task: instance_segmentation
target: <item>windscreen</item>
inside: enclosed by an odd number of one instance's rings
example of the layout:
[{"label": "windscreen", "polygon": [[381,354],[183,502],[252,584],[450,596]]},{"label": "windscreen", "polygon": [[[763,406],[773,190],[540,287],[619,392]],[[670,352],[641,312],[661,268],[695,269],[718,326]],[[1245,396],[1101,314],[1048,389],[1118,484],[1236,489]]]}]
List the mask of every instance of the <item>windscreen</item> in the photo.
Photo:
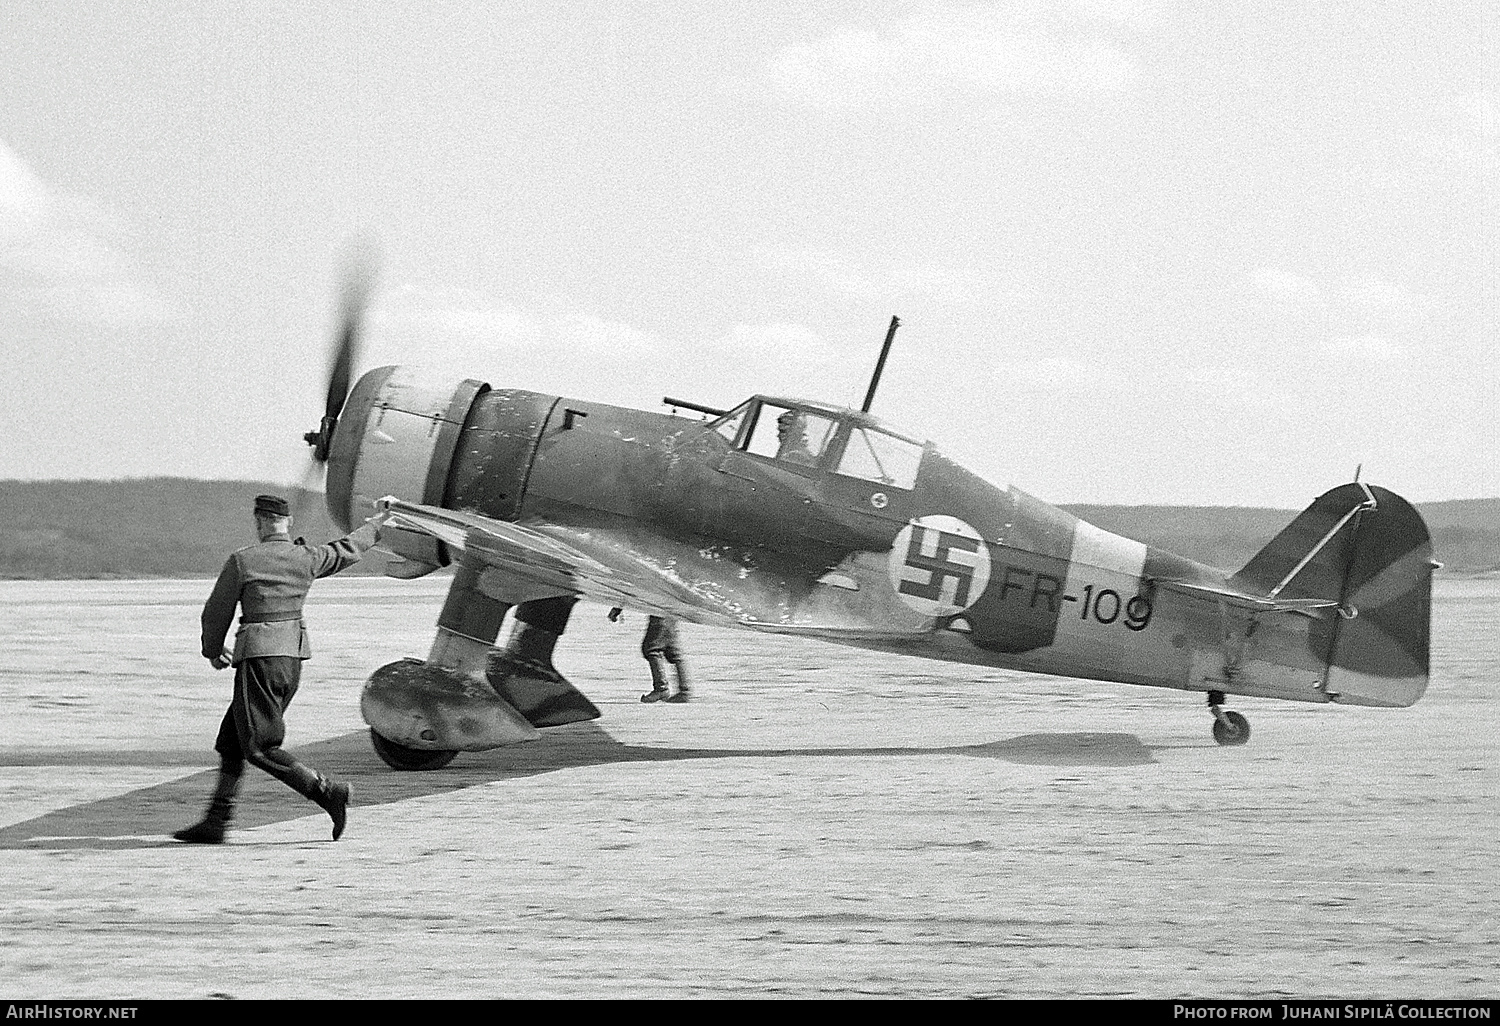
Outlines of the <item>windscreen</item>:
[{"label": "windscreen", "polygon": [[753,454],[803,466],[815,466],[819,464],[838,423],[835,419],[805,410],[763,402],[753,432],[744,447]]},{"label": "windscreen", "polygon": [[923,454],[922,446],[871,427],[854,427],[836,471],[839,474],[876,482],[895,488],[909,489],[913,487]]}]

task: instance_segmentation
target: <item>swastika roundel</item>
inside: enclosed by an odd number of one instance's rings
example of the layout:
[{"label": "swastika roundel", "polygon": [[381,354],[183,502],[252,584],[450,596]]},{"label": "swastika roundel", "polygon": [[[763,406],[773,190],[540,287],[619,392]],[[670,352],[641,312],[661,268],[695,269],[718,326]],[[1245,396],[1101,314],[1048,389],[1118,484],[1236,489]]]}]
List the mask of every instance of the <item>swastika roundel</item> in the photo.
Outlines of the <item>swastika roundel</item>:
[{"label": "swastika roundel", "polygon": [[904,603],[918,612],[930,616],[944,616],[960,612],[978,601],[989,582],[991,563],[988,547],[977,530],[957,518],[944,515],[929,515],[914,520],[901,530],[888,557],[888,571],[893,588]]}]

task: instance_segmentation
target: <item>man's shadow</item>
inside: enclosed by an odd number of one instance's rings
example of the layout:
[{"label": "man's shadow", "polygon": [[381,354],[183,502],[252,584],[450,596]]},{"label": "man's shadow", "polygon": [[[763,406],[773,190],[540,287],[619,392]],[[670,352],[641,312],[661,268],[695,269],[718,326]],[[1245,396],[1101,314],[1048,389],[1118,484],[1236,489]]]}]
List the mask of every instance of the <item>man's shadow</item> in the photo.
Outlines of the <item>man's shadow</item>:
[{"label": "man's shadow", "polygon": [[[463,753],[445,770],[405,773],[389,769],[375,755],[366,732],[358,731],[293,749],[298,758],[353,785],[356,809],[458,791],[478,785],[573,768],[610,764],[728,758],[824,757],[838,759],[954,755],[1060,767],[1126,767],[1154,763],[1151,752],[1135,735],[1112,733],[1029,734],[977,745],[914,747],[714,749],[640,746],[621,743],[592,721],[547,729],[537,741],[480,753]],[[209,769],[129,792],[60,809],[0,829],[0,849],[39,848],[134,848],[173,844],[170,833],[199,818],[214,783],[217,770]],[[265,774],[247,766],[233,826],[256,827],[321,813],[310,803]],[[125,752],[41,750],[0,755],[0,766],[202,765],[205,753],[179,751]]]}]

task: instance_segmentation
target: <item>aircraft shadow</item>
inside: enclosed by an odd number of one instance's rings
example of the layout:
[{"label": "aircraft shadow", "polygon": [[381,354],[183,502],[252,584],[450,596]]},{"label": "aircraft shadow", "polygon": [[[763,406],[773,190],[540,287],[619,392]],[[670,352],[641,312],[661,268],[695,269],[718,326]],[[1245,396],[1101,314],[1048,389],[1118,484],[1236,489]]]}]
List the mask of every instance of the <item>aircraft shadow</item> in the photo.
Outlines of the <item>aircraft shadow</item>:
[{"label": "aircraft shadow", "polygon": [[[432,772],[399,772],[388,769],[374,753],[364,730],[292,749],[299,758],[353,785],[356,807],[390,804],[409,799],[448,793],[483,784],[579,767],[611,764],[729,758],[851,758],[941,755],[960,755],[1029,765],[1123,767],[1154,763],[1151,751],[1132,734],[1106,733],[1030,734],[976,745],[913,747],[727,749],[721,748],[669,748],[623,744],[592,721],[546,730],[537,742],[480,753],[464,753],[446,769]],[[103,799],[77,804],[0,829],[0,849],[43,848],[144,848],[178,844],[166,835],[198,818],[216,777],[212,768]],[[44,750],[0,754],[0,766],[202,766],[208,753],[178,750],[151,752]],[[315,807],[265,774],[247,768],[233,826],[243,829],[292,820],[318,812]]]}]

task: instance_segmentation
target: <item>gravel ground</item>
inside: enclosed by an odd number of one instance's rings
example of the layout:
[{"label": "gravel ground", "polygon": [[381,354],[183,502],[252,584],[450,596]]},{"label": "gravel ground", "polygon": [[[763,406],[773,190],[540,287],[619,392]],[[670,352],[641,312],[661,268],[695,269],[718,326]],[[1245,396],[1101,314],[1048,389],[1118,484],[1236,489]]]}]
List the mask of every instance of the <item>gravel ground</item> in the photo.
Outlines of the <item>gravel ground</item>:
[{"label": "gravel ground", "polygon": [[643,617],[612,626],[598,607],[580,606],[557,663],[605,712],[599,721],[546,731],[538,742],[459,759],[443,772],[392,773],[372,754],[356,707],[359,684],[381,662],[427,652],[445,581],[332,580],[315,589],[308,609],[315,653],[289,717],[291,750],[355,786],[349,833],[334,845],[323,813],[252,769],[231,844],[211,849],[179,845],[165,835],[198,817],[212,783],[212,740],[232,683],[197,657],[197,614],[210,582],[0,582],[0,988],[7,998],[896,996],[1306,998],[1495,997],[1500,970],[1500,777],[1496,743],[1500,581],[1441,581],[1435,608],[1435,680],[1412,710],[1368,710],[1232,699],[1255,727],[1248,747],[1219,749],[1200,696],[988,671],[685,625],[701,699],[686,706],[640,705],[647,671],[636,650]]}]

